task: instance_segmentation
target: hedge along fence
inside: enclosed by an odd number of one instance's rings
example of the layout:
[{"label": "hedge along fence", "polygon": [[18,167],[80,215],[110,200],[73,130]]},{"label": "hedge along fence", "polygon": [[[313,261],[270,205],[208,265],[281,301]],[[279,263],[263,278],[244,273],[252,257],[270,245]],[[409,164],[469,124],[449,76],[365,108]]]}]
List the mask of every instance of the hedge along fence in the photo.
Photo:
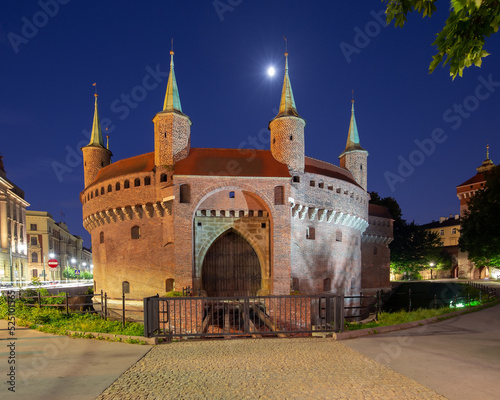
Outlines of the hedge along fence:
[{"label": "hedge along fence", "polygon": [[94,295],[89,293],[86,294],[72,295],[62,292],[57,295],[50,295],[47,289],[42,288],[38,289],[29,289],[17,292],[17,299],[21,301],[25,306],[30,307],[38,306],[39,307],[54,307],[68,314],[74,312],[83,314],[90,313],[96,313],[92,299]]}]

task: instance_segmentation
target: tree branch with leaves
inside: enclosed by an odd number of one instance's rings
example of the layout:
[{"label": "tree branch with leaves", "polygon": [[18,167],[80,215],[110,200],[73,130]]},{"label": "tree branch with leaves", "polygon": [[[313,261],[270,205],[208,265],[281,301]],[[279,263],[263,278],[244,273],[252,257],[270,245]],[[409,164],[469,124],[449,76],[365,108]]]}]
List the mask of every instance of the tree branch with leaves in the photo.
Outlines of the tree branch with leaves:
[{"label": "tree branch with leaves", "polygon": [[[443,28],[437,35],[436,39],[432,44],[436,46],[437,52],[429,66],[429,73],[432,73],[439,64],[449,65],[451,75],[454,79],[457,75],[462,76],[464,69],[474,65],[478,67],[482,66],[482,59],[490,54],[484,48],[486,38],[497,32],[500,24],[500,0],[451,0],[450,14]],[[386,7],[387,24],[394,22],[395,27],[403,27],[407,20],[407,15],[415,11],[425,17],[430,17],[437,9],[435,4],[438,0],[381,0]]]}]

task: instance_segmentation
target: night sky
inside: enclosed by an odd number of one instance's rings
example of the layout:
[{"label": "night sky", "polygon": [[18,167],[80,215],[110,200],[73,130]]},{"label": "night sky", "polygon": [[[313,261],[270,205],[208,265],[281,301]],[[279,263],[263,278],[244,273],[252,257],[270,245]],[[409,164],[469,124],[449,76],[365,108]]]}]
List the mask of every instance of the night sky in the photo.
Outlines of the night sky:
[{"label": "night sky", "polygon": [[[490,144],[490,159],[500,163],[500,71],[500,33],[487,40],[486,48],[491,54],[480,68],[467,69],[464,78],[450,79],[447,66],[428,75],[428,66],[435,51],[431,44],[447,17],[447,1],[437,3],[441,10],[430,19],[412,15],[404,28],[384,27],[381,1],[277,1],[251,0],[122,2],[118,1],[44,0],[40,1],[2,1],[0,17],[0,113],[1,149],[8,178],[23,189],[31,210],[49,211],[57,221],[64,220],[73,234],[81,235],[90,247],[90,236],[83,228],[79,194],[83,187],[83,171],[80,147],[87,144],[93,116],[94,100],[92,83],[97,82],[100,118],[104,129],[107,125],[113,161],[153,151],[153,117],[162,107],[166,87],[171,38],[174,37],[175,69],[183,110],[192,120],[191,147],[239,148],[269,148],[268,122],[276,115],[283,81],[285,45],[283,35],[288,39],[289,72],[298,111],[305,120],[306,155],[338,165],[338,156],[345,147],[350,115],[352,89],[355,97],[356,117],[362,146],[368,150],[368,190],[396,198],[406,219],[422,223],[460,212],[455,186],[472,177],[486,156],[486,143]],[[271,64],[278,70],[272,79],[266,72]]]}]

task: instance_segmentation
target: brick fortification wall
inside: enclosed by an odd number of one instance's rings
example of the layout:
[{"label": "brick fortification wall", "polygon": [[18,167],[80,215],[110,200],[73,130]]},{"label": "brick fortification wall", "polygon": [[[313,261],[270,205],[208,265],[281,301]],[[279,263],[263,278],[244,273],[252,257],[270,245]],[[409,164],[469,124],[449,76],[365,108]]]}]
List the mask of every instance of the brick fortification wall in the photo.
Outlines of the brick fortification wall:
[{"label": "brick fortification wall", "polygon": [[82,148],[84,161],[84,183],[86,188],[95,180],[100,169],[110,164],[111,162],[111,152],[104,148],[87,146]]},{"label": "brick fortification wall", "polygon": [[155,165],[159,166],[164,165],[173,165],[178,161],[184,158],[189,154],[190,144],[190,122],[189,117],[173,112],[164,113],[162,112],[157,114],[153,120],[155,126],[154,130],[155,144]]}]

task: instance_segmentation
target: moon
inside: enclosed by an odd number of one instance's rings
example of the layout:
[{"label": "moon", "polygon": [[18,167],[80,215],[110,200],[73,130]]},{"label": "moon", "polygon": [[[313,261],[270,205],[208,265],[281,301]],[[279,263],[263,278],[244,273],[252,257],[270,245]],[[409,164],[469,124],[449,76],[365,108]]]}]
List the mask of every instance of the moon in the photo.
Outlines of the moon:
[{"label": "moon", "polygon": [[272,77],[273,76],[275,75],[275,71],[274,66],[273,68],[272,66],[268,68],[267,72],[268,76]]}]

